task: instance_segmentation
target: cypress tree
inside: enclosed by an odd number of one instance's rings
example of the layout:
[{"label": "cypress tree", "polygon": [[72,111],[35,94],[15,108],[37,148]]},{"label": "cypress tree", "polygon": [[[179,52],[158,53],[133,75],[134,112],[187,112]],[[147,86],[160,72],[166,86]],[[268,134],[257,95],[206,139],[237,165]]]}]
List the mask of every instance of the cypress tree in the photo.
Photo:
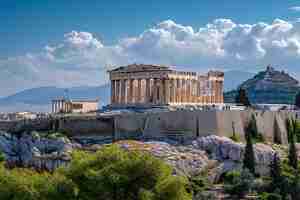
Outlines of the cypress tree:
[{"label": "cypress tree", "polygon": [[238,93],[238,95],[237,95],[235,100],[237,104],[239,104],[243,105],[247,107],[250,107],[251,105],[251,104],[246,93],[246,90],[242,88],[239,88]]},{"label": "cypress tree", "polygon": [[277,153],[276,152],[273,156],[273,158],[270,164],[270,175],[272,179],[271,186],[273,188],[271,188],[274,192],[276,189],[280,189],[282,181],[282,175],[280,163],[280,159]]},{"label": "cypress tree", "polygon": [[289,150],[289,156],[288,154],[289,164],[290,166],[297,170],[298,168],[298,159],[297,152],[295,144],[295,138],[294,134],[293,134],[290,139]]},{"label": "cypress tree", "polygon": [[290,166],[297,170],[298,168],[298,160],[297,151],[295,143],[295,140],[297,128],[297,121],[295,119],[291,119],[290,121],[289,119],[288,128],[289,146],[289,152],[288,156],[289,164]]},{"label": "cypress tree", "polygon": [[243,167],[248,169],[254,176],[255,174],[255,158],[253,146],[251,135],[252,134],[250,134],[246,132],[246,145],[245,150],[243,163]]},{"label": "cypress tree", "polygon": [[300,108],[300,91],[299,91],[296,96],[295,99],[295,106],[298,108]]}]

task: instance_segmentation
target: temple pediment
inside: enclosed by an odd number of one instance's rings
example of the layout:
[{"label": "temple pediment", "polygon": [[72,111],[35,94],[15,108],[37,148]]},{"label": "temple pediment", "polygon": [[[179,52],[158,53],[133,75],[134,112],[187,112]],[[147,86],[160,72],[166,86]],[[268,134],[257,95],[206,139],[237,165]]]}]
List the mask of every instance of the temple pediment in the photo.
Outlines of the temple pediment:
[{"label": "temple pediment", "polygon": [[108,72],[111,72],[116,73],[114,72],[121,73],[137,72],[152,71],[163,71],[170,70],[170,68],[166,66],[158,65],[154,65],[136,64],[132,64],[127,66],[122,66],[117,68],[110,71]]}]

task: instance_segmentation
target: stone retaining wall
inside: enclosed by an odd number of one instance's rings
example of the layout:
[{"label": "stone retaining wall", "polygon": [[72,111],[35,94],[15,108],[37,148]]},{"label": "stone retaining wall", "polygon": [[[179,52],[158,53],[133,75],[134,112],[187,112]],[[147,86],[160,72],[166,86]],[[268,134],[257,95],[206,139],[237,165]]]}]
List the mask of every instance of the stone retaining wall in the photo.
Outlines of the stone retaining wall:
[{"label": "stone retaining wall", "polygon": [[258,130],[268,142],[273,142],[275,137],[283,144],[287,142],[285,122],[287,118],[294,117],[294,113],[282,111],[278,112],[266,111],[267,112],[259,111],[186,111],[174,111],[150,113],[124,113],[117,115],[107,117],[93,116],[69,116],[53,120],[40,120],[12,122],[0,122],[0,130],[8,131],[37,130],[45,130],[54,129],[68,133],[71,136],[110,136],[116,139],[139,136],[148,137],[174,137],[193,138],[199,136],[215,135],[231,137],[234,131],[243,140],[245,133],[244,129],[253,114],[256,118]]}]

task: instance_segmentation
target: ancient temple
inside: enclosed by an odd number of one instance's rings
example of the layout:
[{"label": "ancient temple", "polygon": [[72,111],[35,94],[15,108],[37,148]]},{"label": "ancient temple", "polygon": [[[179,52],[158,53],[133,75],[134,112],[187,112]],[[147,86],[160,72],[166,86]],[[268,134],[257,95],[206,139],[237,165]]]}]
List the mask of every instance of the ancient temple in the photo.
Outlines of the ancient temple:
[{"label": "ancient temple", "polygon": [[108,71],[111,82],[111,106],[121,107],[132,106],[144,106],[175,105],[214,105],[223,104],[223,91],[224,73],[219,71],[210,71],[204,75],[198,75],[197,73],[193,72],[176,71],[167,66],[134,64],[126,66],[122,66],[112,70]]}]

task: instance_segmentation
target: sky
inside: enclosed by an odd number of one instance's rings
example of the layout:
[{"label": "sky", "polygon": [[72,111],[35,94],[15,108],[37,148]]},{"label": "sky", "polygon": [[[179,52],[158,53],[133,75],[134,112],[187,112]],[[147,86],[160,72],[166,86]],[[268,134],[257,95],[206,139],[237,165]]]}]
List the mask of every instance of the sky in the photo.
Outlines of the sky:
[{"label": "sky", "polygon": [[180,69],[204,72],[210,69],[252,71],[262,70],[268,63],[292,73],[298,78],[300,74],[299,62],[300,58],[300,2],[295,1],[263,0],[242,1],[234,0],[192,0],[186,1],[164,0],[132,0],[128,1],[114,0],[91,0],[87,1],[77,0],[68,1],[64,0],[0,0],[0,36],[1,40],[0,51],[0,97],[33,87],[48,86],[68,87],[84,85],[100,85],[106,83],[108,79],[106,71],[116,66],[134,63],[159,64],[176,66]]}]

